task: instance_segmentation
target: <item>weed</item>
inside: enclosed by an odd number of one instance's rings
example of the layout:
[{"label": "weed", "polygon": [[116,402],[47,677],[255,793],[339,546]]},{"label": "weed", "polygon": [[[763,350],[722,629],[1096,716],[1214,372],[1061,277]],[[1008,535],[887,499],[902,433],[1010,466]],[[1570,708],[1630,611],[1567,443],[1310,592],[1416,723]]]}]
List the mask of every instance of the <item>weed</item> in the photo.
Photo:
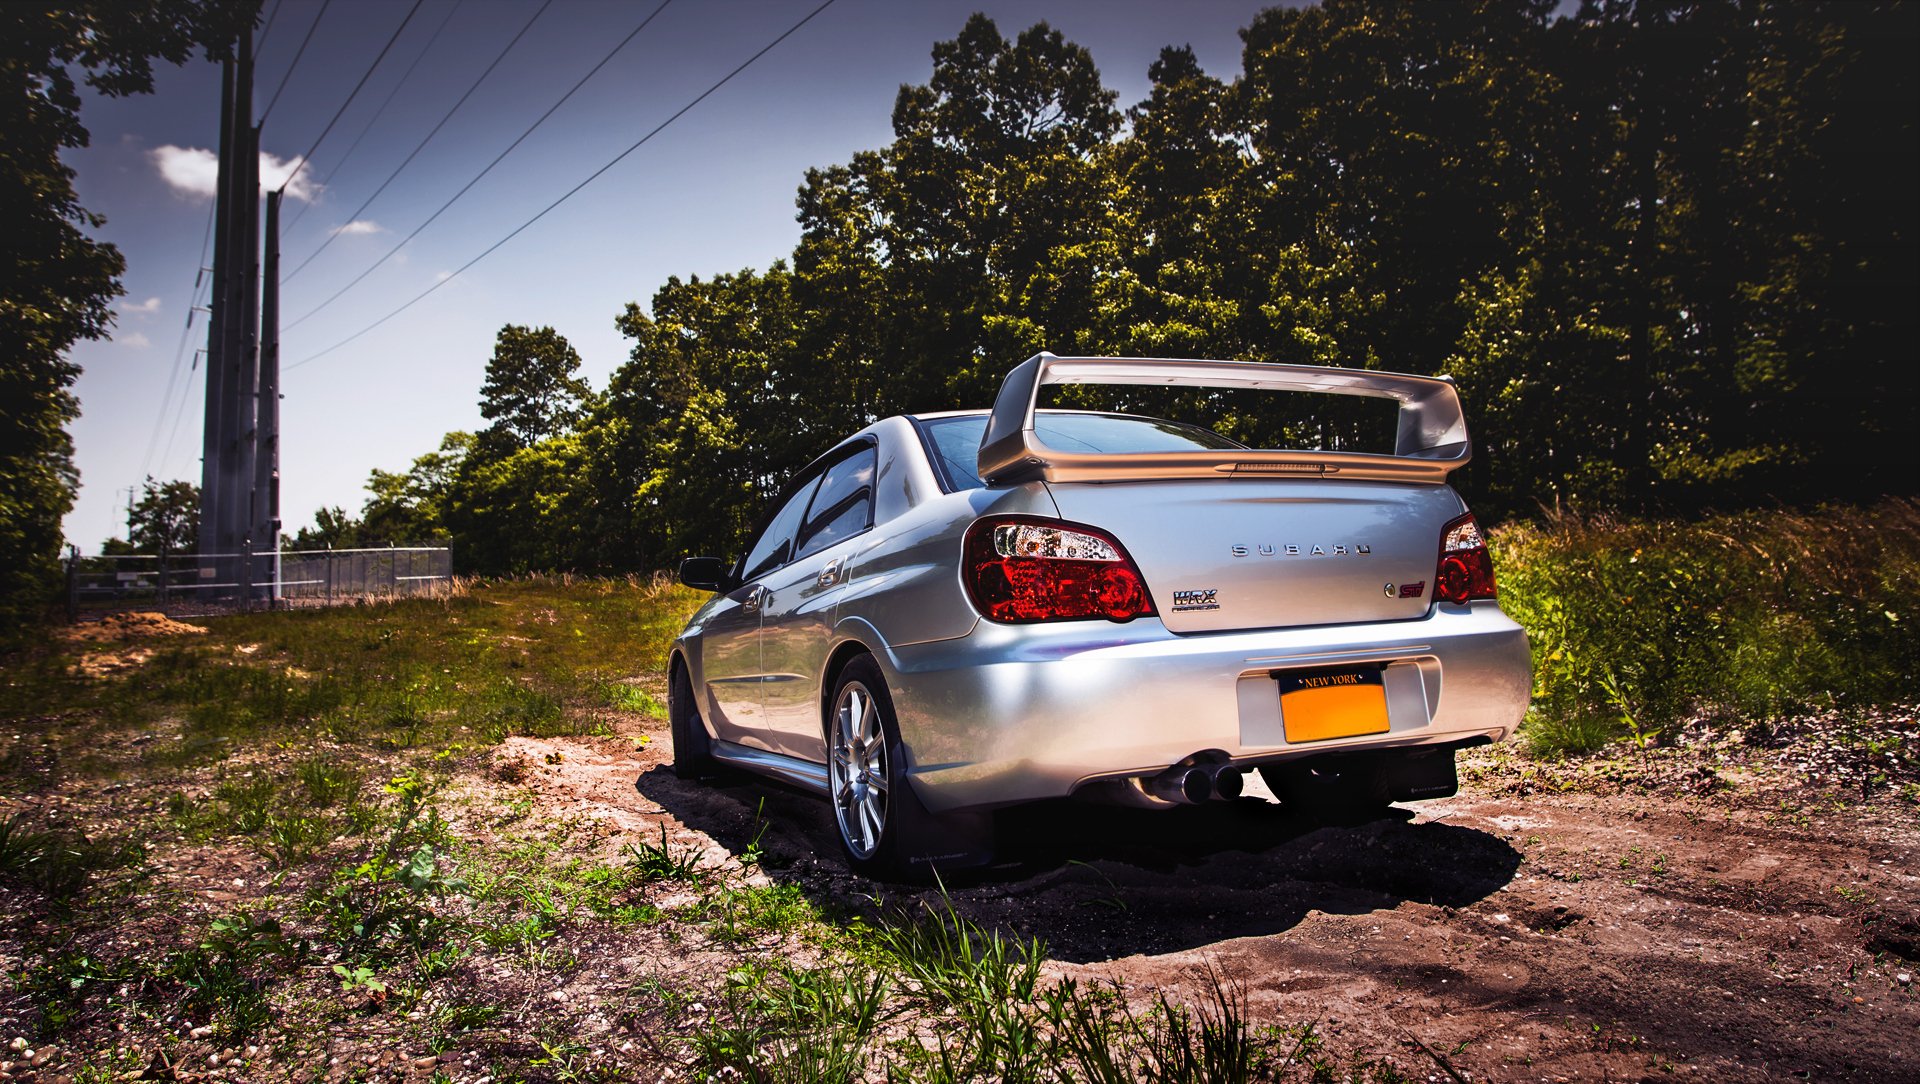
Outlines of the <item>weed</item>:
[{"label": "weed", "polygon": [[358,799],[363,785],[362,777],[357,771],[320,757],[314,757],[299,763],[294,770],[295,778],[300,782],[312,804],[320,809],[329,809],[352,804]]},{"label": "weed", "polygon": [[698,883],[705,876],[701,868],[704,860],[702,853],[694,846],[676,847],[667,840],[665,822],[660,823],[660,842],[657,846],[644,840],[628,844],[625,849],[629,857],[628,866],[642,882],[667,880]]},{"label": "weed", "polygon": [[288,937],[275,917],[242,912],[213,920],[207,934],[192,948],[172,952],[161,965],[161,974],[186,988],[188,1006],[235,1036],[250,1034],[266,1024],[270,1016],[261,968],[300,959],[310,952],[308,943]]},{"label": "weed", "polygon": [[35,830],[28,827],[23,814],[17,813],[0,822],[0,877],[34,888],[56,901],[69,901],[83,894],[96,874],[132,866],[145,860],[146,850],[136,843],[95,840],[72,830]]},{"label": "weed", "polygon": [[135,970],[129,965],[109,966],[84,954],[64,952],[47,955],[37,963],[7,976],[16,990],[25,995],[40,1017],[42,1034],[51,1035],[63,1029],[77,1017],[86,998],[92,990],[105,988],[135,978]]},{"label": "weed", "polygon": [[[1210,966],[1206,971],[1207,1000],[1198,1010],[1175,1004],[1162,992],[1149,1013],[1136,1014],[1123,999],[1084,992],[1070,979],[1048,992],[1046,1014],[1066,1058],[1080,1070],[1079,1076],[1092,1084],[1128,1084],[1141,1079],[1170,1084],[1177,1082],[1243,1082],[1255,1079],[1268,1059],[1266,1045],[1249,1027],[1244,989]],[[1311,1028],[1302,1031],[1288,1060],[1298,1057],[1314,1038]]]},{"label": "weed", "polygon": [[802,969],[783,964],[765,975],[753,967],[729,973],[726,991],[726,1021],[717,1017],[693,1036],[702,1065],[720,1072],[729,1069],[753,1080],[792,1082],[859,1079],[866,1075],[869,1058],[867,1047],[887,999],[888,983],[883,975],[858,968]]},{"label": "weed", "polygon": [[351,994],[362,992],[375,995],[385,995],[389,987],[377,977],[373,969],[362,964],[350,968],[343,964],[334,964],[331,969],[338,980],[342,991]]},{"label": "weed", "polygon": [[267,826],[279,790],[272,780],[262,776],[255,776],[250,773],[244,780],[234,780],[221,783],[214,791],[214,798],[226,807],[228,823],[233,831],[246,835],[254,834]]},{"label": "weed", "polygon": [[788,933],[820,918],[819,914],[797,884],[781,883],[771,885],[724,889],[704,901],[698,911],[699,917],[707,923],[707,934],[722,943],[736,945],[747,944],[765,935]]},{"label": "weed", "polygon": [[338,831],[334,822],[328,817],[293,813],[270,815],[259,848],[276,866],[282,868],[303,862],[311,858],[323,847],[337,837]]}]

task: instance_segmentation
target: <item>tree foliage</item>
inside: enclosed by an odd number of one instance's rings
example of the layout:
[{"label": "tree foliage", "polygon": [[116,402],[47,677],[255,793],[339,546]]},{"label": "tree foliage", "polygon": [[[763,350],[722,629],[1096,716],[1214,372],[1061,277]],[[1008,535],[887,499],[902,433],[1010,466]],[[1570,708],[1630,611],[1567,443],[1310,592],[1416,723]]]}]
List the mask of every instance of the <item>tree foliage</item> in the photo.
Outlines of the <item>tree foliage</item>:
[{"label": "tree foliage", "polygon": [[[496,351],[486,414],[515,439],[467,457],[438,511],[465,568],[653,569],[695,552],[733,552],[784,478],[839,437],[884,414],[989,405],[1004,371],[1037,350],[1342,365],[1454,376],[1470,411],[1477,459],[1454,480],[1484,518],[1527,517],[1544,508],[1681,513],[1913,491],[1900,436],[1916,358],[1915,4],[1588,0],[1564,15],[1552,0],[1426,4],[1392,0],[1328,0],[1313,7],[1265,10],[1245,30],[1241,70],[1229,78],[1203,71],[1188,48],[1167,47],[1150,67],[1148,96],[1122,111],[1085,51],[1042,23],[1009,38],[982,15],[933,48],[931,78],[899,90],[890,143],[807,173],[796,198],[801,237],[789,261],[710,278],[673,279],[617,318],[632,352],[597,398],[570,384],[575,363],[549,351],[526,378]],[[1344,448],[1365,438],[1364,404],[1336,403],[1303,418],[1276,418],[1222,397],[1186,395],[1187,412],[1247,441],[1304,440]],[[1133,390],[1068,400],[1146,409],[1153,401]]]},{"label": "tree foliage", "polygon": [[577,422],[592,391],[577,374],[582,360],[566,339],[550,327],[532,328],[509,324],[500,330],[481,391],[481,414],[493,424],[479,434],[480,447],[505,453],[523,450],[570,429]]}]

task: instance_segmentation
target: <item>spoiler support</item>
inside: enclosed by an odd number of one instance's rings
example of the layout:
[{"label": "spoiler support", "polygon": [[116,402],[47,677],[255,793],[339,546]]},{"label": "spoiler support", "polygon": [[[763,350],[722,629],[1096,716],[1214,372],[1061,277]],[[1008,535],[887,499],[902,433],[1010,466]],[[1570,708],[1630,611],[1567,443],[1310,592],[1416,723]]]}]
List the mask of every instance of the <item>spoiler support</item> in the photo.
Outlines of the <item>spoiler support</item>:
[{"label": "spoiler support", "polygon": [[[1386,372],[1272,363],[1124,358],[1061,358],[1042,351],[1009,372],[991,412],[979,452],[978,473],[988,484],[1004,485],[1040,479],[1051,481],[1110,481],[1230,475],[1337,477],[1341,479],[1443,483],[1449,473],[1470,461],[1471,449],[1458,396],[1450,380]],[[1395,450],[1392,455],[1312,450],[1207,449],[1175,452],[1093,453],[1063,451],[1046,445],[1033,428],[1040,387],[1050,384],[1142,385],[1258,389],[1356,395],[1398,400],[1399,408]]]}]

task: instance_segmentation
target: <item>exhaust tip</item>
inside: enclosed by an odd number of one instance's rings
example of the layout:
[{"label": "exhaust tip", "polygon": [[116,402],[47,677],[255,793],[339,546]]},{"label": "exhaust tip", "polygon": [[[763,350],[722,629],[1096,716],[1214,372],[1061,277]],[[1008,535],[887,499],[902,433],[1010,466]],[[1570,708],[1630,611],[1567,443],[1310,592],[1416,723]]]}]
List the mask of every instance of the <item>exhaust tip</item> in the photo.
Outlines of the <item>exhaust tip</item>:
[{"label": "exhaust tip", "polygon": [[1244,788],[1244,771],[1229,765],[1222,765],[1216,770],[1211,779],[1211,787],[1215,796],[1222,800],[1231,801],[1242,796]]},{"label": "exhaust tip", "polygon": [[1197,804],[1205,802],[1213,795],[1213,782],[1208,771],[1198,766],[1172,768],[1143,781],[1147,792],[1165,801],[1189,804]]},{"label": "exhaust tip", "polygon": [[1197,767],[1189,769],[1182,773],[1179,782],[1181,791],[1189,802],[1198,803],[1205,802],[1213,793],[1213,781],[1206,771]]}]

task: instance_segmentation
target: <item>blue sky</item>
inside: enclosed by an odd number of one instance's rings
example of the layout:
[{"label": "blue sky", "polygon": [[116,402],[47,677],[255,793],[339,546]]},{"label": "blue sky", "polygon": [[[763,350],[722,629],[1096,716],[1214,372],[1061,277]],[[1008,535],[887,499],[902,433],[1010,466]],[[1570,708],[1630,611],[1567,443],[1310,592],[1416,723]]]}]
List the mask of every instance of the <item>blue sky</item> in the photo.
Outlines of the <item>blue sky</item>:
[{"label": "blue sky", "polygon": [[[1146,95],[1146,70],[1163,45],[1191,44],[1206,70],[1229,81],[1240,67],[1239,31],[1265,3],[1222,0],[1025,3],[841,0],[564,205],[405,313],[343,347],[303,364],[434,284],[614,157],[800,19],[818,0],[676,0],[528,139],[427,229],[349,292],[283,334],[282,515],[290,532],[327,505],[358,512],[370,468],[401,469],[449,430],[479,427],[478,390],[496,331],[505,323],[553,326],[573,342],[596,388],[628,355],[612,321],[630,300],[645,304],[665,278],[759,268],[789,254],[799,235],[792,202],[804,171],[889,142],[891,105],[899,85],[927,81],[932,43],[954,37],[973,10],[986,11],[1008,37],[1043,19],[1089,50],[1124,108]],[[306,314],[407,236],[647,16],[656,1],[557,0],[426,148],[357,219],[349,219],[532,15],[538,5],[517,0],[426,0],[295,182],[281,251],[289,272],[340,230],[320,256],[282,286],[283,326]],[[205,314],[195,317],[177,369],[174,364],[195,282],[211,202],[208,154],[217,143],[219,67],[198,62],[159,71],[154,95],[87,101],[83,114],[93,145],[68,155],[82,203],[109,220],[95,235],[118,245],[128,261],[114,340],[76,346],[82,416],[73,428],[83,487],[65,534],[86,552],[125,530],[126,489],[146,475],[198,481],[203,371],[188,366],[205,342]],[[334,0],[316,24],[321,0],[282,0],[258,60],[256,112],[280,85],[310,24],[314,35],[264,128],[262,151],[285,163],[305,154],[413,5],[399,0]]]}]

